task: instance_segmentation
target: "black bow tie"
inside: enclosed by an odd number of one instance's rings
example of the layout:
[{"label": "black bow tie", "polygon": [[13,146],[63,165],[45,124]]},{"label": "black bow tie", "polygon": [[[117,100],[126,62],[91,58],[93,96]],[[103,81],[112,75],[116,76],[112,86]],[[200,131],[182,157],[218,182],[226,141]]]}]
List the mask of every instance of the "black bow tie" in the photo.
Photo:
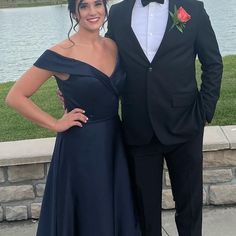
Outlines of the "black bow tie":
[{"label": "black bow tie", "polygon": [[164,3],[164,0],[141,0],[142,4],[144,7],[148,5],[148,4],[152,2],[156,2],[162,4]]}]

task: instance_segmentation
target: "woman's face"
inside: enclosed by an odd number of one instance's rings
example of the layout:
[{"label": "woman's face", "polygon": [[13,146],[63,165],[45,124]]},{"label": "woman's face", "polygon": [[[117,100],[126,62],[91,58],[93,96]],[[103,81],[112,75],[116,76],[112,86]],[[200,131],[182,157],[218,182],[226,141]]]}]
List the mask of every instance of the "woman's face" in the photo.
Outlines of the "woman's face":
[{"label": "woman's face", "polygon": [[78,0],[77,3],[77,7],[76,16],[79,21],[79,26],[89,31],[96,31],[100,29],[104,22],[106,13],[105,11],[105,7],[103,1],[104,0]]}]

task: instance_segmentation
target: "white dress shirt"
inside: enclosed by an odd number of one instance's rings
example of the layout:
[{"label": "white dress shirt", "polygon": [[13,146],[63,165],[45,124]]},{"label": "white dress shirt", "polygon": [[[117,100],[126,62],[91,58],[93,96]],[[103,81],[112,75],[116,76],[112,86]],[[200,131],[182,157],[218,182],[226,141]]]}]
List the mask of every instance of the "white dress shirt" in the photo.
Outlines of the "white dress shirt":
[{"label": "white dress shirt", "polygon": [[150,63],[152,61],[160,45],[164,35],[166,29],[168,17],[169,0],[165,0],[163,5],[155,2],[148,3],[150,4],[144,7],[143,6],[140,0],[136,0],[133,8],[132,15],[131,26],[136,37],[137,38],[142,49]]}]

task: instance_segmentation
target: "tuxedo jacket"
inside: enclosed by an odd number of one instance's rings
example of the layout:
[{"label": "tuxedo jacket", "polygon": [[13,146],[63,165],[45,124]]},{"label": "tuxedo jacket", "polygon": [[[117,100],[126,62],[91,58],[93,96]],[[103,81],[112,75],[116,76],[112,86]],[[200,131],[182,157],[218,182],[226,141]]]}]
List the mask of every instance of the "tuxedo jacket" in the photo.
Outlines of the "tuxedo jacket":
[{"label": "tuxedo jacket", "polygon": [[[171,29],[173,21],[171,15],[169,14],[166,30],[160,46],[152,62],[149,62],[138,41],[132,29],[131,25],[132,9],[136,0],[126,0],[112,6],[109,13],[107,36],[114,40],[117,44],[121,60],[127,75],[126,85],[121,99],[122,105],[122,119],[126,142],[130,145],[142,145],[147,144],[155,134],[162,144],[169,145],[176,144],[185,142],[198,133],[203,127],[206,122],[210,123],[213,117],[217,101],[219,97],[223,66],[221,57],[215,35],[208,16],[204,8],[203,3],[195,0],[169,0],[169,11],[174,12],[175,5],[178,8],[182,6],[188,13],[191,17],[182,33],[175,27]],[[201,78],[202,81],[199,89],[196,81],[195,60],[197,55],[201,64],[202,73]]]}]

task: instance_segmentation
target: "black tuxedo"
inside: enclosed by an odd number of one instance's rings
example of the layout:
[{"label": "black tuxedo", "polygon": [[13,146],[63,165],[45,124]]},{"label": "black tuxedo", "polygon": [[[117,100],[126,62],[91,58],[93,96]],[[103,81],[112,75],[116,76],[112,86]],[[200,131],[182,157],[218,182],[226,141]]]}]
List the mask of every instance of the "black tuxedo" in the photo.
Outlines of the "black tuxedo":
[{"label": "black tuxedo", "polygon": [[[202,147],[203,131],[205,122],[211,122],[219,96],[222,73],[222,60],[214,33],[202,2],[194,0],[169,0],[169,11],[173,12],[176,5],[177,9],[181,6],[191,15],[191,19],[187,22],[183,34],[175,27],[171,31],[172,19],[169,14],[165,35],[157,52],[151,63],[147,59],[131,27],[132,10],[135,0],[126,0],[111,7],[108,22],[108,31],[107,36],[113,39],[117,44],[122,61],[127,74],[127,79],[124,93],[122,99],[122,115],[125,135],[125,139],[128,145],[130,168],[132,174],[140,224],[144,236],[161,236],[161,207],[163,174],[163,162],[165,157],[168,168],[176,209],[176,222],[179,236],[201,236],[202,214]],[[196,81],[195,62],[197,55],[202,65],[201,86],[199,90]]]},{"label": "black tuxedo", "polygon": [[[212,119],[219,96],[222,73],[222,61],[215,36],[210,23],[208,16],[205,11],[202,3],[194,0],[170,0],[169,9],[173,13],[175,4],[178,7],[183,6],[186,11],[191,15],[191,19],[187,23],[183,33],[181,33],[174,27],[171,31],[172,19],[169,14],[168,21],[164,37],[158,51],[150,64],[141,48],[137,39],[131,27],[131,17],[134,0],[123,0],[125,1],[112,6],[110,10],[107,36],[111,38],[117,43],[119,50],[127,75],[126,89],[122,99],[122,115],[126,140],[128,144],[134,145],[147,144],[155,133],[156,135],[163,144],[172,144],[183,143],[196,134],[204,125],[206,121],[210,123]],[[202,66],[202,83],[200,93],[198,90],[195,75],[195,60],[197,54]]]}]

